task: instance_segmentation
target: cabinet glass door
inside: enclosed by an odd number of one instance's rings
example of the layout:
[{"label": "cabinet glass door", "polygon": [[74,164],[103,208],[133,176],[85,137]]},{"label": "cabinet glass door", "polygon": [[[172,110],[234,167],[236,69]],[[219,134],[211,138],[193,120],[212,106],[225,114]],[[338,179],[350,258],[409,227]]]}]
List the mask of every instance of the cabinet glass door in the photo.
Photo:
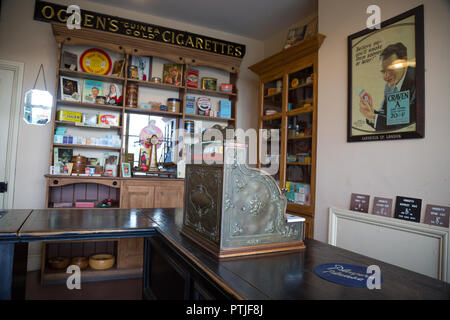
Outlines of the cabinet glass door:
[{"label": "cabinet glass door", "polygon": [[280,165],[281,131],[281,116],[275,119],[263,120],[262,123],[261,139],[260,152],[261,157],[260,160],[261,170],[263,170],[270,175],[280,184]]},{"label": "cabinet glass door", "polygon": [[303,206],[311,206],[311,179],[313,155],[313,127],[314,119],[313,115],[314,87],[314,76],[313,65],[289,74],[288,79],[289,86],[288,91],[287,122],[286,168],[286,181],[285,186],[288,191],[287,195],[288,203]]},{"label": "cabinet glass door", "polygon": [[314,74],[313,67],[311,66],[290,74],[289,75],[288,106],[287,112],[291,114],[299,111],[299,109],[309,108],[313,105],[314,81]]},{"label": "cabinet glass door", "polygon": [[282,99],[283,83],[282,78],[264,83],[263,112],[263,119],[270,118],[276,116],[281,116],[282,108]]}]

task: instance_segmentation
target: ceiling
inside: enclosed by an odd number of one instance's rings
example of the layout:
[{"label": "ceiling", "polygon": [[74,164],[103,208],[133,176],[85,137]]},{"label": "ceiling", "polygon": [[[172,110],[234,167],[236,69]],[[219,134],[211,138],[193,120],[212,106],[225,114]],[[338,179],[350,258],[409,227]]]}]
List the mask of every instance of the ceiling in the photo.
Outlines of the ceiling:
[{"label": "ceiling", "polygon": [[231,33],[258,40],[265,40],[298,22],[314,14],[317,9],[317,0],[125,0],[91,0],[91,1],[111,6],[117,7],[192,24]]}]

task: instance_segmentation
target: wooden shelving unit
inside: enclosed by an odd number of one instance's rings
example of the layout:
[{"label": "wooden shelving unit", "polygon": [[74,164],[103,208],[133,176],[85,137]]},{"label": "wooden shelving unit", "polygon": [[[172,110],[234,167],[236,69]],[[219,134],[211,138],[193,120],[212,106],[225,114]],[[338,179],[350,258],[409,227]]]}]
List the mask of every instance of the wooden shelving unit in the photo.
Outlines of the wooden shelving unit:
[{"label": "wooden shelving unit", "polygon": [[[128,145],[127,137],[129,130],[125,120],[135,114],[164,117],[166,119],[176,119],[177,129],[182,128],[184,119],[217,121],[235,125],[237,112],[237,81],[241,59],[233,57],[207,53],[193,49],[173,46],[169,44],[151,41],[84,28],[80,30],[69,30],[65,24],[52,23],[52,28],[57,44],[56,81],[51,141],[49,151],[49,165],[53,165],[54,148],[81,148],[91,152],[117,152],[119,156],[119,164],[125,161]],[[99,201],[106,198],[111,198],[116,201],[114,207],[125,209],[138,208],[166,208],[183,206],[184,181],[180,179],[153,177],[143,177],[123,178],[119,167],[117,177],[105,176],[89,176],[45,175],[46,183],[46,208],[52,208],[54,202],[63,202],[72,203],[78,199],[91,199]],[[121,76],[92,74],[60,67],[63,50],[67,47],[97,47],[120,56],[119,60],[125,60]],[[60,76],[101,81],[108,83],[119,84],[123,88],[121,105],[114,105],[63,100],[60,95]],[[96,281],[138,277],[142,276],[142,239],[121,239],[113,240],[116,244],[115,254],[117,258],[116,267],[103,271],[86,270],[82,272],[83,281]],[[127,78],[127,71],[132,56],[148,56],[183,65],[183,81],[181,86]],[[127,85],[133,83],[144,91],[156,89],[174,93],[181,101],[179,112],[174,112],[126,107]],[[100,133],[119,132],[122,147],[54,143],[53,135],[58,127],[78,128],[82,133],[93,129]],[[186,70],[191,67],[201,69],[202,67],[213,68],[229,74],[229,83],[233,84],[233,92],[229,93],[198,88],[187,88],[186,83],[187,77]],[[232,114],[231,119],[185,114],[184,107],[186,95],[198,95],[231,100]],[[120,123],[116,126],[79,126],[74,123],[56,120],[57,111],[66,108],[84,112],[109,112],[120,115]],[[67,274],[63,272],[53,271],[46,267],[48,255],[43,251],[42,260],[42,280],[46,283],[59,283],[67,280]],[[85,245],[90,245],[91,241],[83,241]],[[150,71],[151,76],[161,76]],[[75,253],[66,252],[71,258]],[[73,207],[72,210],[82,210]]]},{"label": "wooden shelving unit", "polygon": [[[273,177],[279,181],[280,188],[285,188],[289,185],[296,184],[302,188],[309,185],[309,196],[292,201],[288,196],[287,212],[304,217],[306,221],[306,236],[313,238],[316,179],[317,117],[318,51],[326,36],[318,34],[314,38],[302,41],[291,47],[261,61],[248,68],[260,76],[260,104],[259,129],[280,129],[279,158],[279,170]],[[297,161],[287,162],[287,155],[296,155],[296,153],[306,153],[310,155],[311,161],[307,163]],[[279,92],[272,94],[267,94],[268,88],[282,88]],[[266,115],[265,111],[270,109],[282,111],[271,115]],[[271,142],[270,138],[265,140],[259,138],[260,144],[264,141]],[[308,126],[297,130],[297,126]],[[295,131],[295,135],[291,134],[289,130]],[[301,191],[289,191],[297,194]],[[306,133],[306,129],[311,131]]]}]

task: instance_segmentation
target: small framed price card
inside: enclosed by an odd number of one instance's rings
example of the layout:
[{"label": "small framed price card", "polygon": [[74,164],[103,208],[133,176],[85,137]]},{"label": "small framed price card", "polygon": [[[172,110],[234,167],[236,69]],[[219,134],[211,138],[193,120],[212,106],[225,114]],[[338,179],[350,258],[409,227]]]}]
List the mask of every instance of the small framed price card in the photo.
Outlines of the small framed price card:
[{"label": "small framed price card", "polygon": [[450,207],[435,205],[427,205],[426,207],[425,218],[425,223],[431,225],[439,226],[448,228],[449,227],[449,223]]},{"label": "small framed price card", "polygon": [[370,195],[356,194],[353,193],[351,196],[351,201],[350,210],[359,212],[368,213],[369,209],[369,207]]},{"label": "small framed price card", "polygon": [[420,223],[421,209],[422,205],[422,201],[423,200],[419,199],[397,196],[396,200],[395,213],[395,218]]},{"label": "small framed price card", "polygon": [[392,199],[386,198],[376,197],[374,198],[373,209],[373,214],[376,215],[388,217],[392,217]]}]

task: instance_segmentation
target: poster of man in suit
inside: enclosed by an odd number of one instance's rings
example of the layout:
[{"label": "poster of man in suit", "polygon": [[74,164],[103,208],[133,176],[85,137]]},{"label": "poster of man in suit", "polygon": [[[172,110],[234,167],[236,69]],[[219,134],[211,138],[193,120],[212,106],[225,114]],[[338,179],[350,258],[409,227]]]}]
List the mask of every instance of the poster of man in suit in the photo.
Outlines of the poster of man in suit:
[{"label": "poster of man in suit", "polygon": [[[418,128],[422,129],[422,118],[423,110],[417,110],[424,107],[421,99],[419,104],[416,96],[423,98],[423,86],[418,84],[418,77],[417,68],[424,70],[422,65],[416,65],[423,60],[423,53],[419,60],[417,54],[417,15],[411,15],[388,25],[384,24],[381,29],[355,36],[349,36],[349,49],[351,48],[349,64],[349,136],[348,141],[364,141],[397,139],[419,137],[417,134]],[[423,72],[419,75],[423,77]]]}]

